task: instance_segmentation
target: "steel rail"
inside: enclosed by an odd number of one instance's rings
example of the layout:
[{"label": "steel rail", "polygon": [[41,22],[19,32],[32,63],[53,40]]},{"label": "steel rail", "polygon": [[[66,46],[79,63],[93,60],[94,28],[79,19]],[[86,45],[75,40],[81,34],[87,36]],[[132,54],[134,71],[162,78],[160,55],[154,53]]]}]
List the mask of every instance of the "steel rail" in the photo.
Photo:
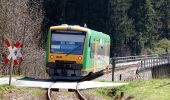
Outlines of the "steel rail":
[{"label": "steel rail", "polygon": [[80,92],[78,86],[79,86],[79,82],[77,82],[76,88],[75,92],[80,100],[87,100]]},{"label": "steel rail", "polygon": [[47,95],[48,99],[48,100],[52,100],[51,97],[50,93],[51,95],[51,90],[52,86],[56,83],[53,83],[53,85],[52,83],[48,89]]},{"label": "steel rail", "polygon": [[[78,86],[79,86],[79,82],[78,81],[76,87],[75,92],[77,96],[80,100],[87,100],[80,92]],[[54,87],[52,86],[56,84],[54,83],[50,85],[48,89],[47,94],[48,100],[52,100],[51,95],[51,88]]]}]

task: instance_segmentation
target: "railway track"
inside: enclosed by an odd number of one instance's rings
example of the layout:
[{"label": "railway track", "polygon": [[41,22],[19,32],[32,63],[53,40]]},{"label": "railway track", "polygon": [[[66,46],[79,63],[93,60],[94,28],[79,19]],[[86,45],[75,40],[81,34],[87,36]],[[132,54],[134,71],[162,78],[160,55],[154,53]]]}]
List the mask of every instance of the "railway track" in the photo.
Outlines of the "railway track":
[{"label": "railway track", "polygon": [[[105,74],[112,72],[111,70],[113,69],[109,69],[107,70],[103,70],[96,73],[92,73],[84,77],[79,81],[77,82],[76,89],[74,90],[70,90],[75,92],[73,93],[77,94],[76,95],[78,99],[79,100],[87,100],[80,92],[78,86],[79,88],[79,82],[93,80]],[[51,93],[53,91],[52,88],[54,84],[55,86],[55,83],[53,84],[48,88],[47,95],[48,100],[52,100]],[[68,91],[70,91],[69,88]]]},{"label": "railway track", "polygon": [[[98,72],[94,73],[92,73],[82,78],[84,79],[80,80],[81,81],[88,81],[93,80],[97,78],[103,76],[101,75],[112,73],[112,68],[107,68],[109,69],[102,70]],[[132,67],[136,67],[138,65],[130,65],[132,66],[120,67],[116,67],[114,71],[114,72],[117,71],[124,70]]]},{"label": "railway track", "polygon": [[[77,83],[76,88],[75,90],[70,90],[75,92],[73,93],[75,93],[78,100],[87,100],[80,92],[78,87],[79,85],[78,81]],[[55,83],[53,84],[48,88],[47,95],[47,99],[49,100],[53,100],[51,96],[53,96],[51,94],[53,90],[52,91],[52,86],[56,84]],[[70,91],[69,88],[68,91]],[[57,90],[59,90],[58,88]]]},{"label": "railway track", "polygon": [[90,81],[95,79],[105,74],[108,74],[112,72],[112,68],[107,68],[109,69],[106,69],[99,71],[95,73],[92,73],[84,77],[80,80],[80,82],[85,81]]},{"label": "railway track", "polygon": [[[95,73],[92,73],[84,77],[79,81],[77,82],[76,89],[72,90],[71,90],[72,92],[73,90],[76,95],[78,100],[86,100],[86,99],[80,92],[78,86],[79,86],[79,82],[86,81],[94,80],[95,79],[105,74],[108,74],[112,72],[112,68],[109,68]],[[52,88],[54,84],[55,86],[55,83],[51,85],[48,89],[48,90],[47,94],[48,100],[52,100],[51,93],[53,91]],[[127,68],[133,67],[135,66],[129,66],[125,67],[117,67],[116,66],[115,71],[123,70]],[[68,88],[68,91],[71,91],[69,89]],[[59,90],[58,88],[57,90]]]}]

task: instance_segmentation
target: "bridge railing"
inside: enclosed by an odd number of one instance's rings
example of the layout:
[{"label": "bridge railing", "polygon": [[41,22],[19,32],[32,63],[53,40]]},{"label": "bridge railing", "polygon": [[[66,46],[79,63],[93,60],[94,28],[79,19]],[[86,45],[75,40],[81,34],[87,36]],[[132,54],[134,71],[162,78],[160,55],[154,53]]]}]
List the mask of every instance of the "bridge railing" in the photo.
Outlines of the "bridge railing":
[{"label": "bridge railing", "polygon": [[153,55],[147,55],[133,56],[119,57],[112,58],[113,61],[113,58],[116,64],[119,63],[124,63],[129,62],[140,61],[144,59],[155,58],[159,57],[158,56],[157,54]]},{"label": "bridge railing", "polygon": [[123,66],[125,66],[135,64],[141,64],[142,69],[143,68],[155,66],[165,64],[170,63],[170,56],[166,55],[167,54],[162,55],[158,55],[157,54],[153,55],[148,55],[132,56],[120,57],[116,57],[111,59],[112,63],[111,61],[112,65],[114,61],[116,67]]},{"label": "bridge railing", "polygon": [[165,56],[161,56],[154,58],[145,59],[141,60],[141,68],[148,68],[161,65],[168,64],[170,63],[170,56],[164,55]]},{"label": "bridge railing", "polygon": [[127,68],[132,65],[136,65],[134,66],[138,68],[137,69],[136,73],[138,73],[140,71],[150,68],[157,67],[157,66],[161,67],[167,64],[170,64],[170,56],[166,54],[162,55],[148,55],[134,56],[120,57],[116,57],[111,59],[112,67],[112,80],[114,80],[114,73],[116,68],[124,68],[128,67]]}]

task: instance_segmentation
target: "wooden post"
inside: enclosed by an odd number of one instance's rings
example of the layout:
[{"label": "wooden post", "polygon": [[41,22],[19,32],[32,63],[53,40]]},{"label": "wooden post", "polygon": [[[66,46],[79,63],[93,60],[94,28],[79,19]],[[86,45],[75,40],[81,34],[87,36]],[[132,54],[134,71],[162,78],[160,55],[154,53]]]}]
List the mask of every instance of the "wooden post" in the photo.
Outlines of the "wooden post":
[{"label": "wooden post", "polygon": [[121,73],[119,79],[121,82],[122,78],[122,74]]},{"label": "wooden post", "polygon": [[121,92],[120,97],[121,98],[125,97],[124,96],[124,92]]},{"label": "wooden post", "polygon": [[11,80],[13,69],[13,65],[14,65],[13,61],[11,61],[11,65],[9,69],[9,75],[10,73],[9,78],[9,85],[10,87],[11,83],[12,78]]},{"label": "wooden post", "polygon": [[115,57],[113,57],[112,62],[112,81],[114,81],[114,73],[116,65],[115,61]]}]

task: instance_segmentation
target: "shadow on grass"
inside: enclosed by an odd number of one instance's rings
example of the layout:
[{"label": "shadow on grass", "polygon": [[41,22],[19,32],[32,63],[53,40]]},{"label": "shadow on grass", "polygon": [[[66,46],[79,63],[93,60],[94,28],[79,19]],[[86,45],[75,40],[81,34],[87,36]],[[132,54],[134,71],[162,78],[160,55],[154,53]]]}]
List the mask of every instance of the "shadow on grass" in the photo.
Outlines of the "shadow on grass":
[{"label": "shadow on grass", "polygon": [[[113,98],[113,100],[134,100],[135,97],[131,95],[129,96],[125,96],[127,95],[123,93],[125,92],[118,91],[120,90],[115,88],[111,91],[107,93],[109,94],[107,94],[108,96]],[[118,93],[117,94],[117,92],[118,92]]]}]

